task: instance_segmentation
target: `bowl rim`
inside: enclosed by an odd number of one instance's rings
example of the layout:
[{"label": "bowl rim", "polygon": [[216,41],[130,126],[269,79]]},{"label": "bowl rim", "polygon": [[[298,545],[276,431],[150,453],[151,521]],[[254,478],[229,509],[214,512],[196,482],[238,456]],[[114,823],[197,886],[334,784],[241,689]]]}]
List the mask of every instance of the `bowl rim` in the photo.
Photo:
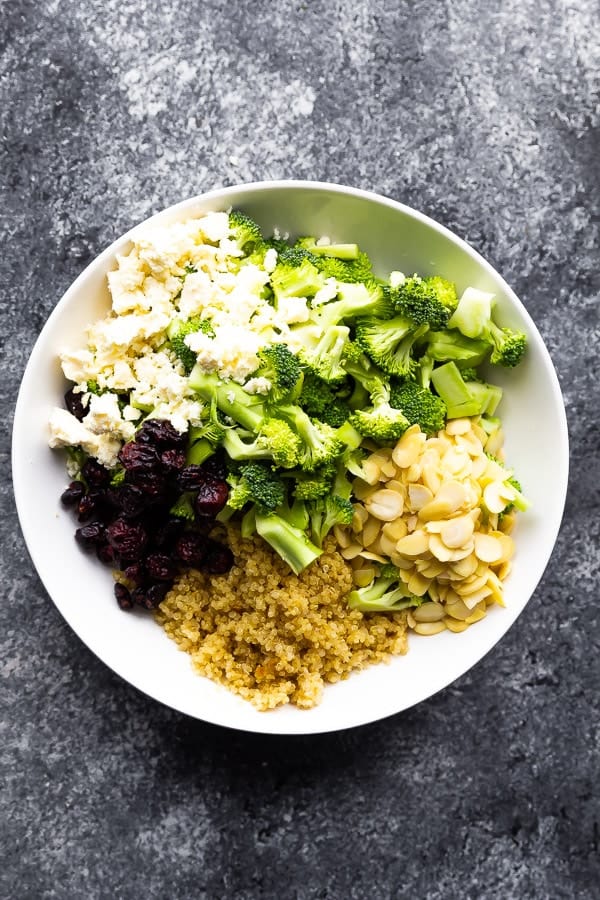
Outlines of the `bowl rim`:
[{"label": "bowl rim", "polygon": [[[47,318],[34,344],[23,372],[14,409],[11,455],[13,488],[20,527],[33,566],[45,590],[65,621],[91,652],[124,681],[162,705],[202,721],[239,731],[278,735],[305,735],[341,731],[382,720],[405,711],[442,691],[477,665],[507,633],[522,613],[543,577],[556,543],[564,514],[568,486],[569,466],[569,434],[562,390],[550,353],[526,307],[497,270],[463,238],[429,216],[408,205],[373,191],[327,181],[292,179],[244,182],[213,189],[184,199],[153,213],[118,236],[89,262],[64,292]],[[561,401],[557,405],[560,422],[556,451],[560,464],[561,481],[557,486],[560,514],[556,516],[551,539],[547,543],[539,564],[539,575],[528,598],[509,624],[484,645],[475,662],[469,661],[431,690],[388,712],[371,715],[351,712],[346,723],[313,727],[308,718],[303,729],[301,716],[295,726],[290,719],[283,728],[278,718],[262,713],[258,726],[235,723],[219,715],[201,715],[188,707],[184,702],[177,704],[157,696],[129,674],[125,674],[107,660],[102,651],[80,635],[76,625],[47,587],[44,576],[37,566],[35,547],[36,538],[35,529],[29,527],[24,494],[19,477],[20,466],[17,457],[19,431],[27,413],[24,403],[25,384],[32,370],[45,333],[92,272],[105,266],[119,248],[135,237],[136,233],[164,220],[176,221],[187,212],[218,201],[226,209],[228,197],[248,195],[287,189],[326,192],[351,196],[386,206],[418,221],[437,232],[468,255],[480,267],[499,283],[539,341],[538,348],[546,358],[546,373],[549,377],[553,394]]]}]

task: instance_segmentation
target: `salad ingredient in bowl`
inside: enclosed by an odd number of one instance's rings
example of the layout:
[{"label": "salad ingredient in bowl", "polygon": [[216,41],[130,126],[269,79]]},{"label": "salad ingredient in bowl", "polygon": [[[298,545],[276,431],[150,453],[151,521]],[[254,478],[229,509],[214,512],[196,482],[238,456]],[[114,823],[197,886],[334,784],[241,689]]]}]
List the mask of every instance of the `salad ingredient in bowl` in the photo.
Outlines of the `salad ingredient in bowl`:
[{"label": "salad ingredient in bowl", "polygon": [[489,604],[503,604],[502,582],[510,570],[514,513],[529,506],[512,471],[504,466],[502,426],[497,414],[502,388],[487,380],[490,367],[512,368],[521,361],[528,343],[524,333],[496,323],[493,294],[470,286],[460,295],[443,275],[376,274],[367,255],[355,244],[314,237],[263,236],[253,219],[238,210],[217,212],[141,232],[108,276],[113,309],[88,328],[86,347],[62,350],[60,364],[72,387],[50,417],[50,446],[67,448],[70,485],[62,499],[79,513],[77,540],[116,570],[116,597],[121,609],[158,607],[157,618],[203,673],[222,681],[264,709],[289,700],[306,707],[318,701],[323,684],[391,654],[406,651],[406,627],[420,634],[461,631],[485,616]]}]

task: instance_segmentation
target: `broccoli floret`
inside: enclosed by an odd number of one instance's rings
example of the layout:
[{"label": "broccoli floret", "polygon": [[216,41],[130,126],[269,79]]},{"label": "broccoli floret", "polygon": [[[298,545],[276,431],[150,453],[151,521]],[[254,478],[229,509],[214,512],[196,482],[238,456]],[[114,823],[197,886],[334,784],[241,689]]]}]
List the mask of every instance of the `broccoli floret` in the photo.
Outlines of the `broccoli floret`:
[{"label": "broccoli floret", "polygon": [[427,336],[427,345],[425,353],[429,359],[442,362],[455,361],[458,366],[464,368],[472,368],[478,366],[487,356],[489,352],[489,344],[483,340],[468,338],[455,329],[444,331],[430,331]]},{"label": "broccoli floret", "polygon": [[402,383],[395,383],[391,384],[390,402],[392,406],[401,410],[411,425],[418,424],[423,432],[429,435],[437,432],[444,428],[446,419],[446,406],[441,398],[433,394],[430,390],[420,387],[416,382],[406,381]]},{"label": "broccoli floret", "polygon": [[286,240],[279,237],[271,236],[264,241],[266,249],[275,249],[278,254],[282,253],[287,250],[291,249],[290,245]]},{"label": "broccoli floret", "polygon": [[97,380],[88,380],[86,384],[86,391],[93,394],[98,395],[102,393],[102,391],[99,386]]},{"label": "broccoli floret", "polygon": [[214,339],[215,334],[214,329],[210,321],[199,317],[193,317],[187,320],[174,319],[171,323],[167,331],[167,335],[170,347],[183,365],[186,374],[189,375],[196,362],[196,354],[185,344],[185,339],[187,335],[200,331]]},{"label": "broccoli floret", "polygon": [[313,296],[324,284],[324,278],[316,267],[317,258],[308,252],[299,248],[293,248],[279,253],[277,264],[271,275],[271,283],[276,300],[287,297]]},{"label": "broccoli floret", "polygon": [[321,555],[322,551],[311,542],[303,530],[290,523],[284,516],[277,513],[264,513],[257,508],[255,515],[255,526],[258,533],[278,554],[290,567],[297,575]]},{"label": "broccoli floret", "polygon": [[294,484],[293,493],[294,497],[300,500],[315,500],[323,498],[331,492],[332,488],[332,476],[330,471],[326,470],[318,470],[312,473],[298,472],[292,473],[294,477]]},{"label": "broccoli floret", "polygon": [[289,405],[282,405],[277,407],[277,416],[284,419],[301,440],[302,446],[300,451],[299,466],[306,471],[313,471],[337,458],[343,450],[344,446],[337,436],[335,429],[328,425],[317,420],[312,420],[299,406]]},{"label": "broccoli floret", "polygon": [[497,325],[493,320],[494,295],[474,288],[468,288],[462,296],[449,322],[450,327],[457,328],[465,337],[483,340],[491,349],[490,363],[513,367],[520,363],[527,346],[527,338],[526,333]]},{"label": "broccoli floret", "polygon": [[498,364],[508,367],[513,367],[519,364],[527,348],[527,336],[524,332],[514,331],[506,327],[499,327],[491,320],[483,333],[493,347],[490,357],[491,364]]},{"label": "broccoli floret", "polygon": [[350,283],[338,283],[338,299],[319,307],[314,319],[321,328],[326,329],[345,321],[352,321],[358,317],[372,316],[384,319],[389,317],[392,308],[383,290],[378,284]]},{"label": "broccoli floret", "polygon": [[268,394],[269,400],[280,400],[293,394],[299,383],[302,373],[299,360],[289,349],[287,345],[282,343],[267,345],[258,354],[261,363],[259,368],[251,377],[262,377],[267,379],[271,386]]},{"label": "broccoli floret", "polygon": [[[331,383],[338,383],[344,380],[346,374],[341,362],[344,349],[349,337],[349,330],[347,326],[339,325],[321,329],[315,329],[314,324],[294,330],[296,340],[300,339],[303,343],[298,350],[299,357],[303,364],[311,370],[318,378]],[[321,337],[315,337],[318,333]]]},{"label": "broccoli floret", "polygon": [[178,518],[193,522],[195,519],[195,512],[193,506],[194,495],[190,492],[183,492],[170,509],[170,514]]},{"label": "broccoli floret", "polygon": [[266,465],[258,462],[252,462],[241,466],[237,472],[230,472],[227,477],[227,481],[230,486],[230,492],[227,503],[229,507],[235,510],[242,509],[248,502],[256,505],[257,511],[266,512],[271,512],[279,507],[284,503],[286,494],[284,484],[280,477]]},{"label": "broccoli floret", "polygon": [[263,238],[259,227],[256,222],[244,213],[238,210],[232,210],[229,214],[229,229],[231,237],[237,244],[240,250],[247,256],[252,253],[263,244]]},{"label": "broccoli floret", "polygon": [[378,442],[388,442],[398,440],[410,424],[408,420],[401,410],[393,408],[390,403],[390,388],[385,382],[381,382],[376,388],[370,392],[370,397],[373,407],[362,410],[356,410],[349,419],[350,424],[358,430],[363,436],[372,438]]},{"label": "broccoli floret", "polygon": [[304,373],[302,388],[298,400],[299,405],[306,411],[308,415],[334,427],[339,428],[348,418],[350,414],[350,409],[345,401],[338,397],[331,388],[329,384],[314,374],[310,369]]},{"label": "broccoli floret", "polygon": [[315,265],[325,278],[333,277],[339,282],[350,284],[357,283],[372,285],[377,281],[373,272],[371,262],[367,254],[359,251],[358,256],[354,259],[343,259],[328,255],[317,255]]},{"label": "broccoli floret", "polygon": [[356,341],[369,357],[387,374],[405,377],[411,376],[417,368],[417,362],[412,354],[413,346],[428,330],[429,326],[425,323],[417,326],[414,322],[402,315],[385,321],[370,317],[358,321],[356,325]]},{"label": "broccoli floret", "polygon": [[302,448],[300,440],[287,423],[279,419],[272,418],[263,420],[260,426],[258,433],[253,440],[248,441],[235,429],[226,429],[223,441],[223,447],[231,459],[236,460],[263,459],[271,459],[278,465],[284,468],[292,468],[298,464]]},{"label": "broccoli floret", "polygon": [[502,395],[501,389],[493,385],[488,385],[477,382],[470,384],[464,381],[461,372],[455,363],[451,361],[434,369],[431,378],[435,390],[445,403],[447,411],[447,418],[451,419],[477,415],[494,411]]},{"label": "broccoli floret", "polygon": [[336,524],[345,525],[351,525],[354,514],[354,509],[351,501],[336,494],[333,494],[311,503],[309,509],[311,536],[315,545],[322,547],[325,538],[329,532]]},{"label": "broccoli floret", "polygon": [[419,597],[409,592],[405,585],[399,583],[396,577],[385,577],[381,575],[367,586],[353,591],[348,595],[348,603],[349,607],[366,613],[371,612],[395,612],[411,607],[419,607],[428,597]]},{"label": "broccoli floret", "polygon": [[453,284],[438,276],[430,278],[421,278],[418,274],[405,279],[403,283],[396,288],[390,289],[390,298],[397,312],[402,316],[409,318],[418,325],[426,324],[435,329],[440,329],[445,327],[457,303],[456,289]]}]

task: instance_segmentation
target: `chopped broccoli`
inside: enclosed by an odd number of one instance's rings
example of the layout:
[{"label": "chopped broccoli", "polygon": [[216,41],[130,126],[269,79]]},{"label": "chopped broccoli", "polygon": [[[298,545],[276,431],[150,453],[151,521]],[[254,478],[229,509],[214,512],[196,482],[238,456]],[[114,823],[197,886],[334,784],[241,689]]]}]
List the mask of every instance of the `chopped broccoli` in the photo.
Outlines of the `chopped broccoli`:
[{"label": "chopped broccoli", "polygon": [[297,575],[321,555],[322,550],[314,545],[308,538],[304,531],[287,521],[283,516],[276,513],[267,513],[260,511],[257,507],[255,515],[255,526],[258,533],[278,554],[290,567]]},{"label": "chopped broccoli", "polygon": [[358,320],[356,327],[356,341],[370,358],[387,374],[405,377],[411,376],[417,368],[417,362],[412,353],[413,346],[427,332],[429,327],[426,323],[416,326],[414,322],[402,315],[385,321],[370,317]]},{"label": "chopped broccoli", "polygon": [[262,377],[268,380],[271,386],[268,394],[269,400],[280,400],[285,397],[290,397],[299,385],[302,373],[299,360],[289,349],[285,343],[275,343],[267,346],[259,351],[260,367],[251,377]]},{"label": "chopped broccoli", "polygon": [[338,282],[349,283],[374,284],[376,280],[369,257],[366,253],[360,251],[355,259],[343,259],[329,255],[318,255],[312,254],[317,268],[324,278],[334,277]]},{"label": "chopped broccoli", "polygon": [[97,380],[88,380],[86,384],[86,391],[93,394],[98,395],[102,393],[102,391],[99,386]]},{"label": "chopped broccoli", "polygon": [[187,335],[200,331],[214,339],[215,333],[213,327],[210,321],[197,316],[186,320],[175,319],[171,323],[167,331],[167,335],[170,347],[183,365],[186,374],[189,375],[196,362],[196,354],[185,344],[185,339]]},{"label": "chopped broccoli", "polygon": [[323,498],[313,501],[309,506],[310,527],[312,539],[316,546],[322,547],[325,538],[329,532],[336,524],[345,525],[351,525],[354,514],[354,509],[351,501],[336,494],[331,494]]},{"label": "chopped broccoli", "polygon": [[398,287],[389,290],[390,299],[399,315],[409,318],[418,325],[427,324],[433,329],[440,329],[446,326],[452,312],[457,304],[456,290],[453,284],[438,276],[430,278],[421,278],[418,274],[405,279]]},{"label": "chopped broccoli", "polygon": [[306,411],[308,415],[334,427],[338,428],[347,420],[350,414],[350,410],[346,402],[336,395],[329,384],[317,376],[310,369],[304,373],[304,378],[301,391],[298,400],[299,405]]},{"label": "chopped broccoli", "polygon": [[445,403],[447,410],[447,418],[451,419],[471,416],[494,412],[502,395],[502,391],[499,387],[478,382],[469,383],[465,382],[455,362],[451,361],[433,369],[431,379],[436,391]]},{"label": "chopped broccoli", "polygon": [[230,458],[234,460],[270,459],[283,468],[293,468],[298,464],[301,452],[301,441],[286,422],[276,418],[266,419],[262,421],[257,434],[250,436],[255,439],[246,441],[237,429],[226,429],[223,440],[223,446]]},{"label": "chopped broccoli", "polygon": [[429,435],[437,432],[444,428],[446,419],[446,406],[442,399],[434,394],[428,389],[420,387],[416,382],[406,381],[402,383],[395,382],[391,385],[390,402],[393,407],[401,410],[411,425],[418,424],[423,432]]},{"label": "chopped broccoli", "polygon": [[[311,370],[316,376],[325,381],[335,383],[343,381],[346,374],[341,362],[344,349],[349,337],[349,330],[347,326],[339,325],[326,328],[321,331],[309,325],[309,326],[294,330],[295,337],[303,339],[303,344],[297,352],[303,364]],[[314,335],[321,333],[320,338]]]},{"label": "chopped broccoli", "polygon": [[383,290],[379,285],[374,283],[367,285],[363,283],[338,283],[338,299],[319,307],[314,319],[321,328],[326,329],[347,320],[352,321],[358,317],[371,316],[382,318],[388,318],[392,308]]},{"label": "chopped broccoli", "polygon": [[194,496],[192,492],[183,492],[171,507],[169,513],[174,516],[191,522],[195,520],[195,512],[193,506],[193,502]]},{"label": "chopped broccoli", "polygon": [[372,407],[356,409],[348,420],[349,424],[364,436],[382,442],[397,440],[410,424],[401,411],[392,407],[390,403],[390,386],[384,373],[374,367],[368,358],[356,351],[355,346],[346,354],[345,363],[346,372],[358,382],[368,394]]},{"label": "chopped broccoli", "polygon": [[259,227],[256,222],[244,213],[238,210],[232,210],[229,214],[229,228],[231,237],[236,243],[241,251],[246,255],[253,253],[263,242],[263,238]]},{"label": "chopped broccoli", "polygon": [[287,297],[312,296],[324,285],[324,278],[320,273],[315,264],[318,260],[307,251],[297,248],[293,248],[279,253],[277,264],[271,275],[271,283],[276,300]]},{"label": "chopped broccoli", "polygon": [[456,328],[468,338],[477,338],[485,342],[491,349],[490,363],[512,368],[520,363],[527,346],[527,335],[523,332],[497,325],[493,320],[494,295],[475,288],[467,288],[449,322],[450,327]]},{"label": "chopped broccoli", "polygon": [[348,596],[348,603],[349,607],[366,613],[371,612],[395,612],[411,607],[419,607],[428,597],[419,597],[410,593],[404,584],[398,582],[397,577],[386,577],[381,575],[366,587],[353,590]]},{"label": "chopped broccoli", "polygon": [[484,340],[472,339],[463,335],[456,329],[444,331],[430,331],[427,336],[427,344],[425,352],[428,359],[441,362],[454,361],[460,368],[472,368],[477,366],[487,357],[490,348],[488,343]]},{"label": "chopped broccoli", "polygon": [[317,244],[315,237],[305,237],[297,239],[296,246],[307,250],[316,256],[332,257],[340,260],[353,261],[358,260],[360,251],[357,244],[348,243],[326,244]]},{"label": "chopped broccoli", "polygon": [[260,398],[247,392],[237,382],[221,380],[216,373],[206,373],[200,365],[196,365],[189,376],[189,386],[207,403],[214,403],[219,411],[243,427],[257,434],[266,415],[265,408]]},{"label": "chopped broccoli", "polygon": [[230,491],[227,504],[230,508],[237,510],[241,509],[248,503],[256,504],[257,511],[270,512],[281,506],[285,500],[285,487],[281,478],[266,465],[258,462],[251,462],[241,466],[237,472],[230,472],[227,477],[227,481],[230,486]]},{"label": "chopped broccoli", "polygon": [[299,472],[293,473],[294,477],[294,483],[293,494],[295,498],[302,500],[316,500],[324,497],[331,492],[332,486],[332,479],[330,471],[317,470],[311,473]]},{"label": "chopped broccoli", "polygon": [[302,443],[299,462],[300,467],[306,471],[313,471],[323,465],[331,462],[341,454],[344,446],[337,436],[335,429],[325,423],[313,420],[298,406],[290,405],[282,405],[277,407],[277,416],[284,419],[298,436]]}]

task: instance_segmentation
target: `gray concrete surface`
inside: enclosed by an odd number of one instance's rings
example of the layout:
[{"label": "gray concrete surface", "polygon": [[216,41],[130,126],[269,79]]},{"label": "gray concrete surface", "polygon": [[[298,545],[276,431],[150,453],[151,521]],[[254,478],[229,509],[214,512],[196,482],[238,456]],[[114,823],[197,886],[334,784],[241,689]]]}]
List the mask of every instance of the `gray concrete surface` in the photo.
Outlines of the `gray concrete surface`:
[{"label": "gray concrete surface", "polygon": [[[593,898],[598,896],[599,529],[598,302],[599,287],[600,34],[597,3],[538,0],[415,2],[184,2],[14,0],[0,3],[0,317],[2,433],[1,531],[1,838],[0,895],[7,898],[298,898],[428,898],[432,899]],[[129,226],[174,201],[217,185],[280,177],[320,178],[372,189],[414,205],[456,231],[494,263],[521,296],[549,345],[564,390],[572,442],[572,476],[564,523],[551,563],[519,626],[474,670],[428,703],[387,721],[338,735],[290,739],[255,737],[204,725],[162,708],[120,681],[88,652],[58,614],[39,582],[22,542],[13,505],[9,460],[11,415],[23,368],[38,332],[62,293],[95,254]]]}]

